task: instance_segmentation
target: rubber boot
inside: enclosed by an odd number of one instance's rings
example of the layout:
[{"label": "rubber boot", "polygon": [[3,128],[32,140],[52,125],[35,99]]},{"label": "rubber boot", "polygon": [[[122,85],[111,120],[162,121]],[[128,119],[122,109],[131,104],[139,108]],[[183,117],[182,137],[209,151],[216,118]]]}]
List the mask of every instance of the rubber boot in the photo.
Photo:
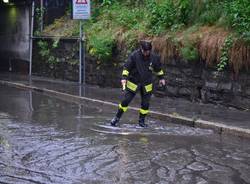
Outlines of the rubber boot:
[{"label": "rubber boot", "polygon": [[140,117],[139,120],[139,126],[144,127],[145,128],[149,126],[146,124],[145,123],[145,117]]},{"label": "rubber boot", "polygon": [[119,122],[120,118],[119,118],[115,116],[111,121],[111,123],[110,121],[111,126],[116,127]]},{"label": "rubber boot", "polygon": [[118,109],[118,110],[115,117],[111,120],[110,124],[112,125],[110,126],[114,126],[114,127],[118,125],[116,124],[118,124],[121,117],[123,113],[123,110],[122,109]]}]

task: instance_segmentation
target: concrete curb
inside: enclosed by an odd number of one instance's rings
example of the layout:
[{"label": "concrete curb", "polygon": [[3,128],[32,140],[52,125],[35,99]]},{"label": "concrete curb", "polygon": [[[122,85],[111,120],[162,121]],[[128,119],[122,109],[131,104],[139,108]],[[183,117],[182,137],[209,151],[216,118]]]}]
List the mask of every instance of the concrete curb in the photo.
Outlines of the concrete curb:
[{"label": "concrete curb", "polygon": [[[163,113],[155,111],[150,111],[150,117],[151,117],[166,121],[173,123],[185,125],[193,127],[209,129],[211,129],[220,134],[228,134],[241,137],[250,138],[250,129],[246,129],[232,126],[225,125],[221,123],[202,120],[200,119],[197,120],[189,118],[182,116],[165,113]],[[116,103],[94,99],[86,97],[82,97],[52,90],[51,90],[44,88],[40,88],[33,86],[23,84],[19,83],[0,80],[0,84],[8,86],[13,87],[24,89],[27,89],[46,94],[64,100],[72,102],[83,103],[87,101],[89,101],[95,103],[99,103],[111,106],[113,106],[117,107]],[[135,107],[130,107],[131,110],[137,111],[140,109]]]}]

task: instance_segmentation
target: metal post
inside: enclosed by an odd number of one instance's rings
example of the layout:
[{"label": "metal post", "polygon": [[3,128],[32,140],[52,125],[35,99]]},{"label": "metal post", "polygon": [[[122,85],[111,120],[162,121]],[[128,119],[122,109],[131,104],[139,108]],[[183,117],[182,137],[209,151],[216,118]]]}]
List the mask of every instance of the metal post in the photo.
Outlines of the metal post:
[{"label": "metal post", "polygon": [[43,19],[44,13],[43,0],[40,0],[40,14],[41,12],[40,19],[40,30],[42,33],[43,29]]},{"label": "metal post", "polygon": [[[85,53],[85,47],[86,49],[85,44],[86,44],[85,41],[85,35],[83,30],[83,38],[82,36],[83,40],[82,38],[83,42],[83,55],[82,53],[83,61],[83,83],[85,86],[86,80],[86,68]],[[84,27],[84,24],[83,25]],[[84,28],[83,29],[84,31]]]},{"label": "metal post", "polygon": [[32,1],[32,7],[31,16],[31,20],[30,35],[30,41],[29,50],[30,48],[29,54],[30,52],[29,61],[30,59],[29,68],[29,74],[31,77],[32,73],[32,57],[33,41],[33,34],[34,18],[35,3],[36,2]]},{"label": "metal post", "polygon": [[82,23],[80,19],[80,33],[79,38],[80,36],[79,47],[79,83],[82,84]]}]

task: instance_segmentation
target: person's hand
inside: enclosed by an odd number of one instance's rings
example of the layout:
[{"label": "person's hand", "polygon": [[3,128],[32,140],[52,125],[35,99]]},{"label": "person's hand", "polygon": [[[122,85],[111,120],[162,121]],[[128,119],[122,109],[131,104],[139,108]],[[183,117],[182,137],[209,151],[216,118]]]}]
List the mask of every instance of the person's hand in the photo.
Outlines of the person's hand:
[{"label": "person's hand", "polygon": [[166,83],[165,79],[161,79],[160,81],[159,79],[159,86],[161,86],[161,87],[166,85]]},{"label": "person's hand", "polygon": [[123,79],[121,80],[122,90],[124,91],[126,87],[127,80]]}]

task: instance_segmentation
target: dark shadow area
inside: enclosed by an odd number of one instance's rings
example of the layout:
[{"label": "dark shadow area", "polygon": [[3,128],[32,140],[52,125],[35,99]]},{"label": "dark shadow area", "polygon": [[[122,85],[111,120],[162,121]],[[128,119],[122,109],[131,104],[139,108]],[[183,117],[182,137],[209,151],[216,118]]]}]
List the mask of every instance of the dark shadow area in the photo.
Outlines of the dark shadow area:
[{"label": "dark shadow area", "polygon": [[12,71],[16,72],[27,73],[27,68],[29,57],[29,41],[30,9],[30,1],[9,1],[9,3],[4,3],[1,0],[0,9],[0,66],[0,71]]},{"label": "dark shadow area", "polygon": [[[30,49],[30,36],[31,14],[31,8],[32,0],[9,0],[8,4],[1,0],[0,0],[0,63],[0,71],[5,71],[16,72],[24,74],[28,74],[29,65]],[[67,9],[69,0],[43,0],[44,14],[42,24],[47,25],[53,22],[55,18],[57,18],[63,15]],[[40,26],[37,19],[37,11],[40,7],[40,1],[35,1],[35,11],[34,32],[40,29]]]}]

